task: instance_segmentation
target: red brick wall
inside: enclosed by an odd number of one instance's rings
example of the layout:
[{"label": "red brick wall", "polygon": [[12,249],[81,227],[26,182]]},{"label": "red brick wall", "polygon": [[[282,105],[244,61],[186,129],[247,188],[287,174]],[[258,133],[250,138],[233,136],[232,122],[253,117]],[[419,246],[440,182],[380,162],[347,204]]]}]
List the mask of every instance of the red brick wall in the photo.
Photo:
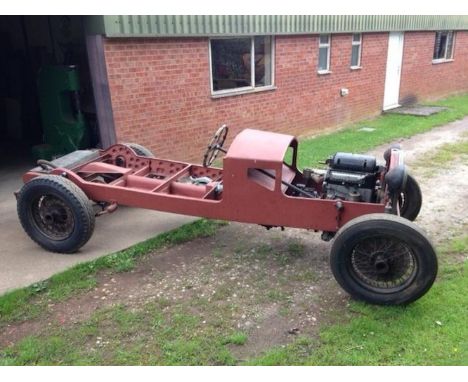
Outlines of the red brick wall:
[{"label": "red brick wall", "polygon": [[454,60],[451,62],[447,62],[435,64],[432,63],[435,39],[435,32],[419,32],[405,33],[404,51],[400,92],[400,103],[407,103],[415,102],[422,99],[431,99],[440,98],[451,93],[466,91],[468,90],[468,31],[456,31],[455,41]]},{"label": "red brick wall", "polygon": [[[321,130],[378,114],[382,108],[388,33],[371,33],[363,35],[362,70],[350,70],[351,46],[351,34],[333,35],[331,45],[331,74],[317,75],[318,49],[318,36],[290,36],[276,37],[275,74],[275,90],[215,99],[210,96],[210,84],[208,38],[175,39],[106,39],[105,51],[116,131],[119,141],[137,142],[151,148],[158,156],[184,160],[200,161],[209,139],[218,126],[226,122],[231,127],[230,138],[242,129],[249,127],[299,135]],[[341,98],[339,90],[343,87],[349,88],[349,96]]]}]

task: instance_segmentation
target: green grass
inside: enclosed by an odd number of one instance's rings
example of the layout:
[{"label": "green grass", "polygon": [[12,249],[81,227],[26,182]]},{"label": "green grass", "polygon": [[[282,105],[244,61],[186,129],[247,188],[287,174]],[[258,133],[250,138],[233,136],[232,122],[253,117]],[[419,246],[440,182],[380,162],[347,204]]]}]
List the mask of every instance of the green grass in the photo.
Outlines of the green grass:
[{"label": "green grass", "polygon": [[347,325],[335,326],[324,330],[321,335],[322,344],[312,355],[306,364],[352,365],[468,365],[468,333],[466,322],[468,315],[468,307],[466,299],[468,295],[468,279],[464,276],[468,268],[465,264],[461,277],[453,278],[436,284],[427,297],[410,306],[402,308],[378,308],[355,303],[352,308],[357,315]]},{"label": "green grass", "polygon": [[224,342],[226,344],[231,344],[240,346],[245,344],[247,341],[248,337],[246,333],[242,332],[236,332],[231,335],[227,337],[226,338]]},{"label": "green grass", "polygon": [[[299,167],[317,167],[319,162],[338,151],[359,153],[368,151],[376,146],[393,141],[399,138],[408,138],[416,134],[425,132],[433,128],[464,117],[468,114],[468,94],[450,97],[436,102],[432,102],[431,105],[445,106],[449,109],[428,117],[391,114],[385,114],[374,119],[362,121],[342,130],[308,139],[301,140],[298,157]],[[376,129],[371,132],[359,131],[364,127]]]},{"label": "green grass", "polygon": [[[302,337],[292,344],[282,348],[273,348],[259,358],[246,362],[250,365],[431,365],[461,365],[468,366],[468,327],[465,322],[468,315],[468,264],[465,260],[464,264],[443,265],[438,280],[426,296],[414,303],[403,307],[380,307],[352,301],[346,322],[325,327],[321,330],[319,339]],[[439,255],[443,259],[454,254],[468,254],[468,235],[463,235],[454,239],[439,250]]]},{"label": "green grass", "polygon": [[161,247],[179,244],[198,238],[212,236],[224,222],[201,219],[150,239],[126,249],[97,259],[89,262],[79,264],[44,281],[25,288],[19,289],[0,296],[0,324],[13,321],[30,319],[43,312],[48,303],[56,301],[62,301],[79,292],[92,289],[96,284],[96,275],[98,271],[106,269],[110,271],[119,272],[128,271],[134,267],[138,258]]},{"label": "green grass", "polygon": [[468,235],[462,237],[454,239],[449,246],[447,251],[451,252],[452,253],[464,253],[467,257],[468,255]]},{"label": "green grass", "polygon": [[0,350],[0,365],[143,365],[232,365],[237,363],[230,351],[230,346],[243,346],[247,340],[247,334],[225,327],[202,320],[200,316],[190,313],[191,305],[176,304],[168,311],[166,301],[156,301],[144,305],[140,308],[130,310],[122,305],[101,309],[97,311],[86,321],[75,326],[64,328],[57,325],[46,329],[44,333],[28,336],[13,346]]},{"label": "green grass", "polygon": [[304,365],[305,358],[309,356],[311,352],[313,352],[315,341],[306,337],[300,337],[290,345],[280,347],[276,347],[268,351],[261,357],[249,360],[242,364],[246,366],[281,366]]}]

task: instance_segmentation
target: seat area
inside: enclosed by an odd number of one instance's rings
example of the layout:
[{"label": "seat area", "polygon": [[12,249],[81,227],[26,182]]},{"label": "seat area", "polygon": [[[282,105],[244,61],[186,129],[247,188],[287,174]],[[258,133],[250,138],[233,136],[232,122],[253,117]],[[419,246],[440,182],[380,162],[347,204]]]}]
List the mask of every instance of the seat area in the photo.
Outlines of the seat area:
[{"label": "seat area", "polygon": [[[267,169],[249,168],[247,171],[247,175],[248,179],[269,190],[274,192],[276,181],[276,172],[271,169]],[[282,166],[282,181],[288,183],[292,183],[297,173],[291,168],[284,163]],[[281,185],[281,189],[284,194],[287,190],[288,186],[282,183]]]}]

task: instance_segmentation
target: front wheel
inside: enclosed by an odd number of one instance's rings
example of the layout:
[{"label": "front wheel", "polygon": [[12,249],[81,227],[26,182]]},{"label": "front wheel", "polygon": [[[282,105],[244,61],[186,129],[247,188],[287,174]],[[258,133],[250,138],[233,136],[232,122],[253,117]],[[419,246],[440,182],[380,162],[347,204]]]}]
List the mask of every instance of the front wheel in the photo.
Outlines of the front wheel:
[{"label": "front wheel", "polygon": [[398,200],[400,211],[400,215],[405,218],[411,221],[415,220],[419,213],[422,205],[422,194],[419,186],[415,178],[408,174],[405,188],[400,194]]},{"label": "front wheel", "polygon": [[351,295],[356,298],[370,303],[388,305],[408,304],[418,299],[428,291],[436,278],[437,270],[437,258],[434,248],[422,230],[413,223],[400,217],[387,214],[371,214],[354,219],[346,224],[338,233],[332,246],[330,259],[332,271],[338,283]]}]

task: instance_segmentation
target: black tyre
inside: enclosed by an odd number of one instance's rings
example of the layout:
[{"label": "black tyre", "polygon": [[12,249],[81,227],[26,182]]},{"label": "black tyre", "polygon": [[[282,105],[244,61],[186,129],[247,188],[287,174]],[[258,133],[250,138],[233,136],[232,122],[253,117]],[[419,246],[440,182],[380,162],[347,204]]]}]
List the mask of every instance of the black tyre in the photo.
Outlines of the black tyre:
[{"label": "black tyre", "polygon": [[405,190],[400,194],[399,200],[400,212],[400,216],[401,216],[411,221],[415,220],[419,213],[422,205],[422,194],[419,186],[416,180],[412,176],[408,174],[406,184]]},{"label": "black tyre", "polygon": [[332,271],[338,283],[353,297],[370,303],[386,305],[407,304],[418,299],[428,291],[436,278],[438,265],[435,250],[423,231],[413,223],[400,217],[389,214],[371,214],[354,219],[343,226],[336,236],[332,246],[330,259]]},{"label": "black tyre", "polygon": [[130,148],[138,155],[150,158],[155,158],[155,155],[147,148],[141,145],[134,143],[123,143],[123,145],[125,145]]},{"label": "black tyre", "polygon": [[73,253],[79,250],[91,237],[95,227],[95,214],[90,201],[82,190],[69,180],[58,175],[44,175],[33,179],[24,185],[18,194],[17,203],[17,210],[20,221],[26,233],[38,244],[49,251],[63,253]]}]

